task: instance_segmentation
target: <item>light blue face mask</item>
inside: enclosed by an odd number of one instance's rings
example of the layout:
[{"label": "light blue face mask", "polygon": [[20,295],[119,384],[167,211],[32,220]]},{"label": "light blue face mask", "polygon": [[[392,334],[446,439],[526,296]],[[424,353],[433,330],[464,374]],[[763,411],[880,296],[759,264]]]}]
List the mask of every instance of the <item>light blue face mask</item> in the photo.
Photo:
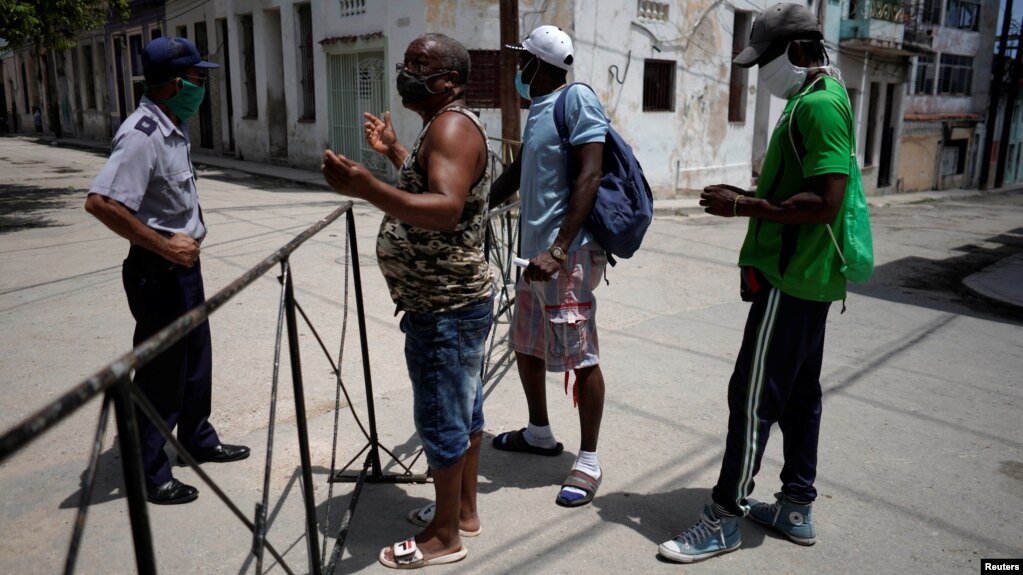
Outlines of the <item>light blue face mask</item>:
[{"label": "light blue face mask", "polygon": [[[522,75],[522,69],[521,69],[516,72],[515,81],[515,89],[522,99],[529,101],[532,99],[529,90],[530,84],[523,82]],[[539,70],[539,65],[531,78],[530,83],[534,79]],[[528,67],[529,63],[527,63],[523,68]]]}]

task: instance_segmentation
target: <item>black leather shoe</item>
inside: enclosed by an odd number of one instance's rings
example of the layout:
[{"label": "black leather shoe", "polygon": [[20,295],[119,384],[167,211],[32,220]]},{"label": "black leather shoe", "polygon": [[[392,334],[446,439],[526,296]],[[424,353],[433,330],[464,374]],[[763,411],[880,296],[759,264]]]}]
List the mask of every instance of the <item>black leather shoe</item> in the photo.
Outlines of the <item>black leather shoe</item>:
[{"label": "black leather shoe", "polygon": [[[250,448],[246,446],[225,444],[222,443],[212,448],[202,450],[198,450],[191,452],[193,456],[199,463],[210,462],[217,462],[219,463],[237,461],[247,458],[250,454]],[[179,457],[178,461],[183,464],[185,463],[183,459]]]},{"label": "black leather shoe", "polygon": [[147,489],[147,499],[152,503],[162,505],[180,504],[190,502],[194,500],[198,497],[198,490],[194,487],[184,484],[174,478],[155,488],[151,488]]}]

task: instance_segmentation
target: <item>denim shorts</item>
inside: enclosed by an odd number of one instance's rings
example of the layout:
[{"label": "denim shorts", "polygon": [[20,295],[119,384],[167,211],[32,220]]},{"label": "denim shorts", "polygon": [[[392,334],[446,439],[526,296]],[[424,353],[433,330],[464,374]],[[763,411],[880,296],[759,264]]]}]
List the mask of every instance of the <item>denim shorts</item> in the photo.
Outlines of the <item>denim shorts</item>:
[{"label": "denim shorts", "polygon": [[482,407],[483,399],[481,372],[485,343],[492,324],[493,296],[454,311],[437,313],[405,312],[399,325],[405,336],[405,355],[413,390],[415,423],[429,466],[434,469],[443,469],[457,462],[467,452],[470,435],[482,431],[484,424]]}]

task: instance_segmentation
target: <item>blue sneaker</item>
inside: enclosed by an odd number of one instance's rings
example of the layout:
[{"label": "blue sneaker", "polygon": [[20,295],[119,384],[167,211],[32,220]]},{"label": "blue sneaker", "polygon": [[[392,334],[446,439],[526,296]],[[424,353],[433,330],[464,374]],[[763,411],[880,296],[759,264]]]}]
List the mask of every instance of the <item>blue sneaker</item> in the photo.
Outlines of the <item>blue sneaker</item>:
[{"label": "blue sneaker", "polygon": [[813,545],[816,541],[815,529],[812,514],[812,504],[799,504],[791,501],[781,493],[776,493],[776,502],[772,503],[759,502],[749,499],[751,507],[748,517],[754,521],[777,531],[784,535],[795,543],[808,546]]},{"label": "blue sneaker", "polygon": [[672,561],[684,563],[690,563],[702,560],[738,549],[741,544],[741,535],[739,530],[738,519],[734,517],[727,517],[715,518],[711,505],[707,504],[701,514],[700,519],[693,527],[674,538],[659,545],[658,552],[661,556]]}]

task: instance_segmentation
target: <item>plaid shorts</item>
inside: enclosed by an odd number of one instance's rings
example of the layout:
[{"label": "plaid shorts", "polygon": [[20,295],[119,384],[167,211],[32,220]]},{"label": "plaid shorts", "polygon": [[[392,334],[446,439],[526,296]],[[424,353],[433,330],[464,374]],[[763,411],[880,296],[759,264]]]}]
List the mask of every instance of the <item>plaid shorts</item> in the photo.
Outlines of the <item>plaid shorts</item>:
[{"label": "plaid shorts", "polygon": [[592,292],[604,277],[607,259],[604,251],[583,249],[570,253],[557,278],[544,282],[525,283],[524,277],[520,277],[516,289],[511,345],[514,351],[543,359],[549,372],[563,372],[599,364],[599,349],[596,325],[596,302]]}]

